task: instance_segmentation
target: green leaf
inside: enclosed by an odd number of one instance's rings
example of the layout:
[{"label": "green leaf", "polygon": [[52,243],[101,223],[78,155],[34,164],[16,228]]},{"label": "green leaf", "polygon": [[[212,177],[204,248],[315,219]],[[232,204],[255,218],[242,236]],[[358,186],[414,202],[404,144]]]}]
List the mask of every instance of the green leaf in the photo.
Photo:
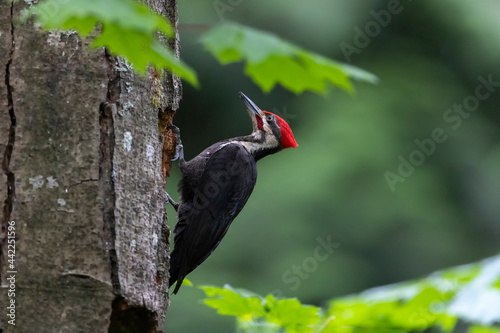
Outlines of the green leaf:
[{"label": "green leaf", "polygon": [[264,310],[261,299],[254,296],[245,296],[235,290],[229,286],[226,285],[224,288],[220,288],[208,286],[202,286],[201,288],[209,298],[205,299],[204,303],[213,308],[217,309],[219,314],[226,315],[236,316],[246,320],[250,319],[255,316],[259,316],[263,314]]},{"label": "green leaf", "polygon": [[277,300],[271,295],[266,296],[266,303],[265,307],[267,311],[266,319],[271,323],[275,323],[285,328],[290,332],[313,332],[315,325],[320,319],[319,308],[308,305],[303,305],[296,299],[287,299]]},{"label": "green leaf", "polygon": [[[149,34],[159,31],[172,38],[173,34],[173,30],[169,23],[160,15],[151,11],[145,4],[132,0],[73,0],[62,3],[58,0],[47,0],[35,5],[22,15],[21,19],[24,20],[33,15],[37,15],[37,21],[47,29],[78,29],[82,28],[87,31],[89,26],[97,21],[105,23],[113,23],[120,26],[124,29],[139,31]],[[89,33],[81,35],[85,36]]]},{"label": "green leaf", "polygon": [[165,68],[198,87],[197,77],[193,70],[176,58],[172,52],[158,41],[155,35],[158,31],[169,37],[173,37],[174,31],[170,24],[160,15],[150,10],[145,4],[132,0],[74,0],[62,2],[58,0],[45,0],[24,12],[21,17],[23,21],[35,14],[38,23],[46,30],[56,29],[65,30],[76,30],[84,37],[90,34],[98,23],[102,25],[100,33],[93,41],[92,46],[97,47],[106,47],[114,54],[126,58],[136,71],[142,74],[146,72],[148,65],[152,65],[158,70]]},{"label": "green leaf", "polygon": [[213,308],[217,309],[219,314],[237,316],[240,329],[253,332],[257,331],[274,332],[281,327],[286,328],[288,332],[298,332],[300,333],[313,332],[316,325],[321,318],[318,307],[303,305],[296,299],[276,299],[270,294],[264,299],[252,292],[241,289],[235,289],[226,284],[223,288],[208,286],[201,287],[209,298],[205,299],[204,303]]},{"label": "green leaf", "polygon": [[453,332],[458,320],[477,325],[471,327],[467,333],[500,333],[500,327],[492,325],[498,322],[498,292],[491,284],[497,285],[500,275],[500,255],[476,263],[436,272],[425,278],[371,289],[354,296],[348,296],[332,300],[324,314],[316,307],[301,304],[297,299],[276,299],[270,294],[264,299],[250,291],[233,289],[229,285],[222,288],[204,287],[206,294],[217,298],[209,300],[209,305],[218,309],[220,313],[237,316],[239,332],[300,332],[343,333],[376,332],[399,333],[433,331],[437,328],[444,332]]},{"label": "green leaf", "polygon": [[497,289],[500,289],[500,277],[498,280],[494,282],[492,286]]},{"label": "green leaf", "polygon": [[193,284],[189,279],[185,278],[183,280],[183,284],[181,285],[185,286],[189,286],[192,287],[193,285]]},{"label": "green leaf", "polygon": [[469,328],[468,333],[500,333],[500,327],[490,327],[486,326],[474,325]]},{"label": "green leaf", "polygon": [[266,92],[270,91],[276,84],[280,84],[287,89],[295,93],[299,93],[309,90],[319,93],[326,93],[329,87],[333,85],[350,92],[354,90],[349,79],[355,79],[372,83],[377,83],[378,79],[374,75],[353,66],[340,63],[310,52],[283,40],[272,34],[236,24],[223,24],[205,33],[200,40],[205,48],[223,64],[227,64],[240,61],[245,61],[245,72]]},{"label": "green leaf", "polygon": [[433,287],[426,287],[419,294],[409,300],[395,311],[394,311],[390,317],[391,322],[396,326],[404,328],[408,330],[423,330],[437,324],[437,321],[440,314],[431,311],[431,308],[450,299]]},{"label": "green leaf", "polygon": [[448,333],[453,331],[458,320],[456,317],[446,314],[441,314],[437,319],[437,323],[441,328],[442,331]]},{"label": "green leaf", "polygon": [[361,327],[367,329],[392,329],[396,328],[391,321],[390,316],[397,310],[399,306],[398,302],[392,301],[385,301],[375,302],[363,300],[362,298],[356,297],[349,297],[351,298],[340,299],[333,301],[330,306],[328,314],[335,318],[330,323],[329,327],[343,327],[347,326],[354,327]]}]

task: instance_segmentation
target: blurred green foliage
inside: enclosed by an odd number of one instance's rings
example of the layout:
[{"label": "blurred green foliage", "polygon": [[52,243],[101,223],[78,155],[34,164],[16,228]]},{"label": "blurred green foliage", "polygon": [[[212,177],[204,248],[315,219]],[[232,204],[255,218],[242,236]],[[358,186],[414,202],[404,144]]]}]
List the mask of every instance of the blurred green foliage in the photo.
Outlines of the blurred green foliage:
[{"label": "blurred green foliage", "polygon": [[[235,63],[221,67],[217,60],[200,51],[199,38],[207,29],[228,20],[273,33],[303,48],[342,62],[348,62],[340,46],[344,42],[356,47],[356,26],[362,31],[376,22],[371,12],[380,13],[388,8],[389,1],[335,0],[302,1],[280,0],[269,2],[223,1],[228,7],[216,9],[220,1],[179,1],[181,57],[196,68],[202,89],[184,86],[184,98],[174,120],[181,130],[186,156],[189,160],[215,141],[250,133],[251,125],[244,106],[236,95],[241,90],[262,108],[280,115],[290,124],[299,146],[259,160],[257,184],[248,202],[215,252],[188,277],[196,284],[233,285],[259,293],[299,299],[305,304],[323,305],[329,300],[377,286],[417,278],[443,268],[473,262],[498,253],[500,240],[500,113],[500,90],[499,86],[455,127],[456,122],[446,122],[442,116],[456,105],[464,104],[481,83],[478,78],[492,76],[493,81],[500,82],[499,44],[500,24],[496,14],[500,10],[498,1],[400,1],[402,10],[361,49],[350,56],[351,63],[380,77],[379,85],[356,83],[356,95],[337,90],[324,97],[308,92],[295,95],[278,86],[266,95],[244,73],[245,64]],[[234,318],[214,315],[213,310],[198,302],[205,294],[197,288],[185,288],[172,298],[166,319],[166,332],[234,332]],[[407,160],[412,152],[419,149],[414,140],[425,142],[438,127],[443,130],[448,140],[435,145],[435,150],[391,191],[384,175],[387,171],[398,174],[399,156]],[[320,260],[315,259],[315,251],[328,237],[339,245],[330,253],[319,249]],[[179,174],[174,164],[174,175],[168,179],[167,190],[175,198]],[[176,222],[175,212],[168,206],[170,227]]]},{"label": "blurred green foliage", "polygon": [[[459,330],[467,328],[469,333],[490,332],[498,332],[500,327],[492,325],[500,322],[500,309],[497,304],[489,304],[493,300],[500,300],[500,290],[494,289],[490,282],[500,278],[500,255],[478,263],[437,272],[423,279],[372,289],[357,295],[338,298],[330,301],[326,309],[301,304],[297,299],[277,299],[272,295],[261,297],[245,290],[238,290],[227,285],[223,288],[211,287],[202,287],[208,298],[203,302],[210,307],[217,309],[219,314],[237,317],[238,332],[287,332],[291,333],[336,332],[350,333],[359,332],[408,332],[423,331],[436,328],[443,332],[451,332],[456,329],[459,319],[466,325]],[[465,303],[477,314],[472,317],[469,312],[460,306]],[[482,293],[486,293],[488,297],[476,297]]]},{"label": "blurred green foliage", "polygon": [[[198,80],[195,72],[174,56],[172,52],[156,39],[155,33],[160,32],[170,39],[174,37],[173,29],[168,21],[137,0],[76,0],[62,3],[58,0],[46,0],[32,6],[22,14],[21,20],[24,21],[32,16],[36,16],[36,22],[46,30],[58,29],[78,32],[81,36],[86,37],[100,24],[101,26],[91,45],[95,47],[105,47],[112,53],[126,58],[138,73],[144,74],[151,63],[158,70],[166,68],[193,85],[198,87]],[[374,83],[378,81],[374,75],[353,66],[345,65],[306,51],[294,45],[284,41],[272,34],[235,24],[223,24],[205,33],[201,39],[205,48],[224,64],[242,60],[246,60],[246,73],[265,91],[271,90],[276,83],[280,83],[286,88],[297,93],[308,89],[320,93],[327,92],[327,83],[349,91],[354,90],[349,79],[354,78]]]},{"label": "blurred green foliage", "polygon": [[236,24],[230,24],[226,23],[212,29],[202,35],[201,41],[205,48],[209,51],[223,64],[227,64],[239,61],[245,60],[245,72],[267,93],[278,83],[292,92],[299,93],[309,90],[319,93],[326,93],[330,84],[349,91],[354,91],[349,78],[354,78],[376,84],[378,80],[374,75],[357,68],[336,62],[316,54],[311,53],[285,41],[272,34]]}]

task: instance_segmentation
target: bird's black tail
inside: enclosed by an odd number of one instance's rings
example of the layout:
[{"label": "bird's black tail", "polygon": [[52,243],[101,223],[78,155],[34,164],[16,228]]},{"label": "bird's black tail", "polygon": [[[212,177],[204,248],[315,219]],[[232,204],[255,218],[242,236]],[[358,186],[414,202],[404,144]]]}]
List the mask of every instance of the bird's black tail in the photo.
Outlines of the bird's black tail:
[{"label": "bird's black tail", "polygon": [[172,270],[170,270],[169,287],[169,288],[177,281],[178,271],[176,272],[172,272]]},{"label": "bird's black tail", "polygon": [[[176,261],[178,260],[175,260],[175,253],[172,253],[171,256],[169,274],[169,288],[171,288],[173,284],[177,281],[179,274],[179,265]],[[176,291],[175,289],[174,293],[175,295],[178,289],[176,285]]]},{"label": "bird's black tail", "polygon": [[181,265],[180,258],[179,254],[182,247],[182,243],[179,243],[177,247],[173,250],[171,254],[169,274],[169,288],[171,288],[174,283],[177,282],[177,283],[173,292],[173,295],[177,293],[180,287],[185,276],[185,273],[182,277],[180,274],[180,267]]},{"label": "bird's black tail", "polygon": [[176,281],[177,283],[173,292],[173,294],[177,294],[178,291],[181,286],[184,279],[185,275],[183,275],[179,276],[179,268],[177,267],[173,267],[170,271],[169,285],[169,289]]}]

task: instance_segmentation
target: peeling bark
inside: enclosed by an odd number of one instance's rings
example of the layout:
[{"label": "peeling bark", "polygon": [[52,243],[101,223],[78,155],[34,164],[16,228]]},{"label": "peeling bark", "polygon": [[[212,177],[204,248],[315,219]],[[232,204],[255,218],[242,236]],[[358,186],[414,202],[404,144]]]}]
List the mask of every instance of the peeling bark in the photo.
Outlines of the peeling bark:
[{"label": "peeling bark", "polygon": [[[180,81],[172,74],[151,72],[145,77],[137,76],[124,61],[109,54],[104,49],[89,49],[90,40],[80,38],[77,34],[61,32],[44,32],[29,22],[21,25],[17,19],[26,4],[22,2],[9,3],[0,1],[0,61],[4,66],[5,79],[0,81],[0,157],[2,161],[0,184],[0,201],[2,205],[0,269],[0,308],[5,309],[13,297],[7,297],[9,267],[6,261],[6,229],[8,221],[15,221],[16,258],[15,265],[15,326],[9,325],[5,310],[0,313],[0,332],[161,332],[168,301],[169,228],[166,223],[164,190],[174,138],[167,129],[178,107],[181,93]],[[148,5],[177,23],[176,1],[148,0]],[[170,44],[178,54],[178,36]]]}]

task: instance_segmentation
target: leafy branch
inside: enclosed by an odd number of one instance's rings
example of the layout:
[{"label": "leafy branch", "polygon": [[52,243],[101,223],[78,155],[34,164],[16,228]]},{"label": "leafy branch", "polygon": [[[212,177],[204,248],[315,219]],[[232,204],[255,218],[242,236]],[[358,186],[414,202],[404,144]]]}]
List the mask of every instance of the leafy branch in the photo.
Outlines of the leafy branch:
[{"label": "leafy branch", "polygon": [[500,255],[477,263],[436,272],[426,278],[368,290],[360,294],[334,299],[330,301],[326,309],[301,304],[297,299],[277,299],[270,295],[263,297],[242,289],[235,289],[227,285],[222,288],[201,286],[208,298],[204,300],[205,304],[215,309],[222,315],[228,315],[236,317],[239,330],[243,332],[255,332],[258,327],[260,332],[320,332],[324,333],[333,332],[349,333],[369,331],[374,332],[391,332],[402,333],[438,329],[444,332],[453,332],[459,319],[469,324],[468,333],[500,333],[500,327],[494,325],[500,323]]},{"label": "leafy branch", "polygon": [[[125,57],[137,72],[144,74],[150,64],[158,70],[165,68],[194,85],[198,86],[197,76],[191,68],[175,57],[173,53],[158,40],[157,34],[161,33],[167,37],[173,37],[173,28],[162,16],[150,10],[146,5],[134,0],[75,0],[62,2],[59,0],[44,0],[24,12],[21,19],[24,21],[33,16],[44,29],[74,30],[84,37],[96,30],[96,36],[91,45],[95,47],[107,47],[113,54]],[[376,84],[377,79],[374,75],[353,66],[336,62],[287,42],[272,34],[236,24],[222,24],[203,34],[200,39],[205,48],[224,65],[239,61],[245,61],[245,71],[263,91],[269,92],[277,83],[296,94],[308,90],[323,94],[327,92],[332,85],[348,91],[353,91],[351,79],[356,79]],[[101,30],[95,29],[100,24]]]},{"label": "leafy branch", "polygon": [[63,30],[75,30],[83,37],[87,36],[94,31],[97,25],[101,23],[101,29],[92,43],[92,47],[107,47],[113,54],[122,56],[128,60],[137,72],[144,74],[149,64],[153,65],[158,70],[166,68],[197,87],[198,83],[196,75],[192,69],[175,57],[171,50],[163,45],[156,36],[157,31],[168,37],[173,37],[174,32],[169,22],[162,16],[150,10],[148,6],[134,0],[76,0],[66,1],[61,4],[59,0],[45,0],[24,12],[20,20],[24,21],[32,16],[36,16],[36,21],[46,30],[58,29]]},{"label": "leafy branch", "polygon": [[223,64],[227,64],[239,61],[245,61],[245,72],[266,92],[270,91],[276,84],[280,84],[287,89],[295,93],[300,93],[307,90],[319,93],[324,93],[328,91],[328,83],[348,91],[354,91],[350,79],[356,79],[376,84],[378,80],[376,76],[353,66],[333,61],[322,56],[305,50],[281,39],[275,35],[255,29],[232,23],[227,23],[212,29],[202,36],[201,41],[205,48],[210,52]]}]

